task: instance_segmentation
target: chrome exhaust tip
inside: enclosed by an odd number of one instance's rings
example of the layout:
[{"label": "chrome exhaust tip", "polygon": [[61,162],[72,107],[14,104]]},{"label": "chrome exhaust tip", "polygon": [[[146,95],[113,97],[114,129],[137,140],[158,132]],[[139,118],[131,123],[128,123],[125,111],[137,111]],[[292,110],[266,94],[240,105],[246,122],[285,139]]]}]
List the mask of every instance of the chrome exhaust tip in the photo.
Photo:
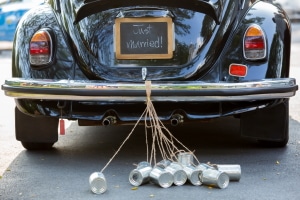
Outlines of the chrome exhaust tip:
[{"label": "chrome exhaust tip", "polygon": [[116,117],[114,116],[109,116],[105,118],[104,118],[102,122],[103,127],[104,126],[108,126],[112,124],[115,124],[116,122]]},{"label": "chrome exhaust tip", "polygon": [[183,118],[185,118],[183,116],[179,114],[174,114],[176,115],[173,115],[170,121],[170,122],[172,126],[178,126],[176,125],[180,124],[184,122]]}]

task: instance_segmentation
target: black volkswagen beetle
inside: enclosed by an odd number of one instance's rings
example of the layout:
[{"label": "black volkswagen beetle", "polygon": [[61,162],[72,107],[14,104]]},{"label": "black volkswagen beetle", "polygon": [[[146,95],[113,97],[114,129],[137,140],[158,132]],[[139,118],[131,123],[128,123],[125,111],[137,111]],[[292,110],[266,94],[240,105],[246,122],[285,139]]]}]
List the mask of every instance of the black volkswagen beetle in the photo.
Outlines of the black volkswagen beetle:
[{"label": "black volkswagen beetle", "polygon": [[66,1],[57,0],[49,0],[42,5],[28,12],[21,20],[17,28],[14,41],[12,65],[13,78],[4,82],[2,88],[7,96],[14,97],[16,101],[15,117],[16,139],[22,142],[23,146],[28,149],[49,149],[58,139],[58,122],[60,118],[78,121],[79,125],[133,124],[138,120],[145,108],[146,96],[146,85],[151,88],[151,99],[161,121],[175,125],[189,121],[200,122],[204,120],[229,116],[240,117],[240,135],[256,138],[262,144],[280,147],[287,145],[289,137],[289,98],[295,95],[298,88],[295,79],[289,77],[291,37],[291,25],[284,11],[269,1],[237,0],[73,0]]}]

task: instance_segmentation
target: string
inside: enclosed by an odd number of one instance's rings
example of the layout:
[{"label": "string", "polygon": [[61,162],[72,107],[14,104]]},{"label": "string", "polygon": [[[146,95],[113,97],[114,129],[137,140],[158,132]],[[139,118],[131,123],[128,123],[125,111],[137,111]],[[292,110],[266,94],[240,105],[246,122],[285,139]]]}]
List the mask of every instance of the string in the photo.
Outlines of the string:
[{"label": "string", "polygon": [[[147,100],[147,104],[145,116],[145,126],[146,128],[150,128],[152,132],[152,142],[150,154],[150,164],[151,164],[153,160],[155,164],[156,162],[156,146],[157,146],[163,159],[174,161],[174,156],[176,161],[178,161],[176,157],[176,152],[185,151],[190,152],[198,163],[200,163],[192,151],[190,150],[171,134],[171,132],[167,129],[159,118],[157,114],[153,104],[151,100],[151,81],[147,81],[145,82],[146,88]],[[178,148],[174,143],[178,143],[184,150]],[[147,119],[149,119],[149,121],[147,124]],[[148,154],[147,156],[147,160],[149,158]]]},{"label": "string", "polygon": [[119,152],[124,145],[133,133],[136,127],[139,123],[143,116],[145,112],[145,110],[143,113],[136,123],[131,131],[122,143],[118,149],[115,153],[110,159],[106,165],[105,165],[101,171],[101,173],[105,170],[115,157]]},{"label": "string", "polygon": [[[101,171],[101,174],[105,170],[115,157],[119,153],[121,149],[133,133],[136,127],[144,116],[145,129],[146,145],[147,157],[147,161],[152,165],[152,161],[156,164],[156,155],[157,157],[156,146],[157,146],[161,155],[164,160],[169,160],[174,161],[174,156],[176,161],[178,161],[176,157],[176,153],[180,152],[184,152],[186,151],[192,154],[196,161],[200,163],[192,151],[191,151],[184,145],[175,137],[171,133],[164,125],[158,116],[151,100],[151,81],[145,81],[146,95],[146,108],[136,123],[131,131],[114,154],[103,168]],[[152,143],[150,151],[149,152],[148,134],[147,129],[151,129]],[[175,144],[175,143],[179,144],[183,149],[179,149]]]}]

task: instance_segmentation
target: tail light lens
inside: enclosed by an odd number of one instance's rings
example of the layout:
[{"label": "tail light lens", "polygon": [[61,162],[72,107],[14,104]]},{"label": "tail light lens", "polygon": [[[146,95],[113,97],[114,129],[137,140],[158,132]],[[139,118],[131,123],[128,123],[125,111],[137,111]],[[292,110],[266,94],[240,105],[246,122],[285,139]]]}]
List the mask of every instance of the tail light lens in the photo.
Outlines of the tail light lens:
[{"label": "tail light lens", "polygon": [[248,69],[246,65],[238,64],[231,64],[229,67],[229,73],[231,76],[240,77],[245,77],[247,74]]},{"label": "tail light lens", "polygon": [[52,62],[53,47],[53,43],[51,35],[48,30],[40,30],[34,34],[30,42],[30,61],[31,65],[36,66],[43,66],[48,64]]},{"label": "tail light lens", "polygon": [[246,31],[244,37],[244,57],[247,59],[251,60],[255,60],[264,59],[266,56],[266,42],[265,35],[262,29],[257,25],[251,25]]}]

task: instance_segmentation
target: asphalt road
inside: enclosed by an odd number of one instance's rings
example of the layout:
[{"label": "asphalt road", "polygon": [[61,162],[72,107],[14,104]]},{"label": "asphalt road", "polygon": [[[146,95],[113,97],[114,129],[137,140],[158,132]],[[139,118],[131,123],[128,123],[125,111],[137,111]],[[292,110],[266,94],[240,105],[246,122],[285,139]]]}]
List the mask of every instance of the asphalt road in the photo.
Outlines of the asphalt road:
[{"label": "asphalt road", "polygon": [[[254,141],[244,138],[240,138],[238,133],[239,127],[237,119],[227,118],[197,125],[187,124],[176,127],[169,127],[171,132],[184,144],[194,151],[200,161],[224,164],[240,164],[242,169],[242,179],[238,182],[230,182],[228,188],[222,190],[203,186],[193,186],[189,184],[182,186],[174,186],[164,189],[152,184],[147,184],[137,188],[133,188],[128,181],[129,172],[134,168],[136,163],[146,160],[146,151],[143,127],[138,127],[115,158],[103,173],[107,179],[108,191],[101,195],[95,195],[90,190],[88,179],[91,173],[101,170],[109,160],[132,129],[132,126],[112,127],[79,127],[74,123],[70,123],[65,136],[60,136],[53,151],[35,152],[29,152],[23,149],[19,143],[14,140],[13,100],[0,94],[1,101],[0,108],[0,167],[2,176],[0,180],[0,199],[6,200],[51,199],[105,199],[109,200],[150,199],[177,199],[182,200],[193,199],[240,199],[279,200],[283,199],[296,200],[300,198],[299,182],[300,178],[300,92],[290,100],[290,140],[286,148],[276,149],[258,147]],[[296,24],[293,28],[293,41],[291,61],[291,76],[300,80],[300,25]],[[2,84],[5,78],[10,76],[10,52],[5,52],[0,55],[1,80]]]}]

